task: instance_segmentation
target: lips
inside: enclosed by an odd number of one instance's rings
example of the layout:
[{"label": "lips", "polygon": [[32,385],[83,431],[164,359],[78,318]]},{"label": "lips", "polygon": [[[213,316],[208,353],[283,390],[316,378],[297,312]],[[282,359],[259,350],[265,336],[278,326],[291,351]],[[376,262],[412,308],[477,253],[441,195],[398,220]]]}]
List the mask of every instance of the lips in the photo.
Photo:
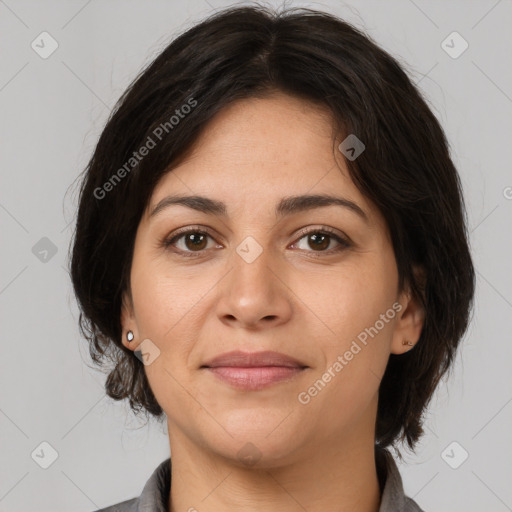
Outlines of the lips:
[{"label": "lips", "polygon": [[283,381],[287,381],[295,377],[308,367],[296,359],[281,353],[270,351],[256,352],[252,353],[237,351],[222,354],[206,362],[201,368],[207,370],[224,382],[237,389],[250,390],[258,390]]},{"label": "lips", "polygon": [[203,367],[215,368],[218,367],[239,367],[243,368],[258,367],[278,367],[301,368],[306,366],[294,358],[281,353],[271,351],[253,352],[253,353],[238,351],[231,352],[222,354],[206,362]]}]

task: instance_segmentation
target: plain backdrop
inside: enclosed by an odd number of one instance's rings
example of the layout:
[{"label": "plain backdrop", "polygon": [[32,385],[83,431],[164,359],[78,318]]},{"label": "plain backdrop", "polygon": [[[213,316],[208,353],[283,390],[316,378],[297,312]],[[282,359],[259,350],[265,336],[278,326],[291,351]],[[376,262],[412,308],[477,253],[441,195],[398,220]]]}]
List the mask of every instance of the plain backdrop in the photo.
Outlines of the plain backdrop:
[{"label": "plain backdrop", "polygon": [[[54,1],[0,0],[0,225],[1,229],[0,306],[1,335],[0,380],[0,512],[52,511],[57,512],[88,512],[138,495],[151,472],[170,454],[165,428],[155,423],[146,426],[130,412],[126,403],[116,403],[104,395],[104,375],[91,367],[86,342],[79,336],[76,307],[67,270],[67,253],[76,207],[76,196],[67,190],[85,166],[114,103],[143,66],[155,57],[174,36],[217,9],[234,4],[219,0],[195,0],[187,2],[106,0]],[[473,319],[451,375],[439,388],[426,417],[427,432],[415,454],[407,452],[400,466],[406,492],[428,512],[498,512],[512,510],[512,415],[511,342],[512,274],[511,270],[512,154],[512,69],[510,65],[512,1],[477,1],[367,0],[361,1],[287,2],[287,5],[311,7],[333,13],[362,28],[404,65],[407,71],[423,91],[446,132],[464,188],[470,225],[472,251],[477,271],[477,289]]]}]

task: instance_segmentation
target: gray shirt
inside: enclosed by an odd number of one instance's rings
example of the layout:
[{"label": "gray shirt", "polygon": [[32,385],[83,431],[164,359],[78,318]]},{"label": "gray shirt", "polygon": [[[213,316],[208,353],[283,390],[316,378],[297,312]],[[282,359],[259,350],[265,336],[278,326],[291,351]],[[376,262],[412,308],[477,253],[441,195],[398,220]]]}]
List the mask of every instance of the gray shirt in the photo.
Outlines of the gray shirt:
[{"label": "gray shirt", "polygon": [[[169,457],[159,465],[146,483],[140,496],[97,511],[95,512],[168,512],[171,477],[171,460]],[[413,500],[405,496],[403,489],[402,480],[395,462],[392,456],[387,450],[376,449],[376,463],[379,480],[382,491],[379,512],[424,512]]]}]

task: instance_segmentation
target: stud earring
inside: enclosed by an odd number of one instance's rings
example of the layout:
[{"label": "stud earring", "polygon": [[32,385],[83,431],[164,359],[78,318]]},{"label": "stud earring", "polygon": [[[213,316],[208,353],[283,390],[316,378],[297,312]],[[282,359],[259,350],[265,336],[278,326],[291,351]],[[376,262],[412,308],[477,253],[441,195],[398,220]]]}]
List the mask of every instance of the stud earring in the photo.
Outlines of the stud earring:
[{"label": "stud earring", "polygon": [[413,346],[413,343],[411,341],[407,340],[403,340],[402,342],[402,346],[403,345]]},{"label": "stud earring", "polygon": [[134,337],[134,335],[132,331],[131,330],[127,332],[126,337],[128,341],[129,342],[133,341]]}]

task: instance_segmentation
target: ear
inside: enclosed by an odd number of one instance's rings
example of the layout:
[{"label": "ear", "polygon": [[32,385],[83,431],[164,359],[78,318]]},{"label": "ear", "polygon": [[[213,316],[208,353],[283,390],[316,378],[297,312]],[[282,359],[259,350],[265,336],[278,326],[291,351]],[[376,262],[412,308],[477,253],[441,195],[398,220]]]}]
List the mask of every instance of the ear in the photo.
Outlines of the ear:
[{"label": "ear", "polygon": [[[423,306],[419,297],[413,295],[408,285],[398,298],[401,308],[397,315],[397,320],[393,336],[391,348],[391,353],[396,354],[402,354],[412,349],[417,343],[419,339],[424,325],[425,317],[425,312]],[[424,268],[416,267],[413,270],[416,280],[419,285],[421,290],[424,290],[426,279]]]},{"label": "ear", "polygon": [[[131,350],[135,350],[139,343],[139,338],[134,313],[133,302],[130,291],[126,291],[123,295],[121,307],[121,312],[122,342],[125,347]],[[133,340],[129,342],[127,335],[130,330],[133,334]]]}]

